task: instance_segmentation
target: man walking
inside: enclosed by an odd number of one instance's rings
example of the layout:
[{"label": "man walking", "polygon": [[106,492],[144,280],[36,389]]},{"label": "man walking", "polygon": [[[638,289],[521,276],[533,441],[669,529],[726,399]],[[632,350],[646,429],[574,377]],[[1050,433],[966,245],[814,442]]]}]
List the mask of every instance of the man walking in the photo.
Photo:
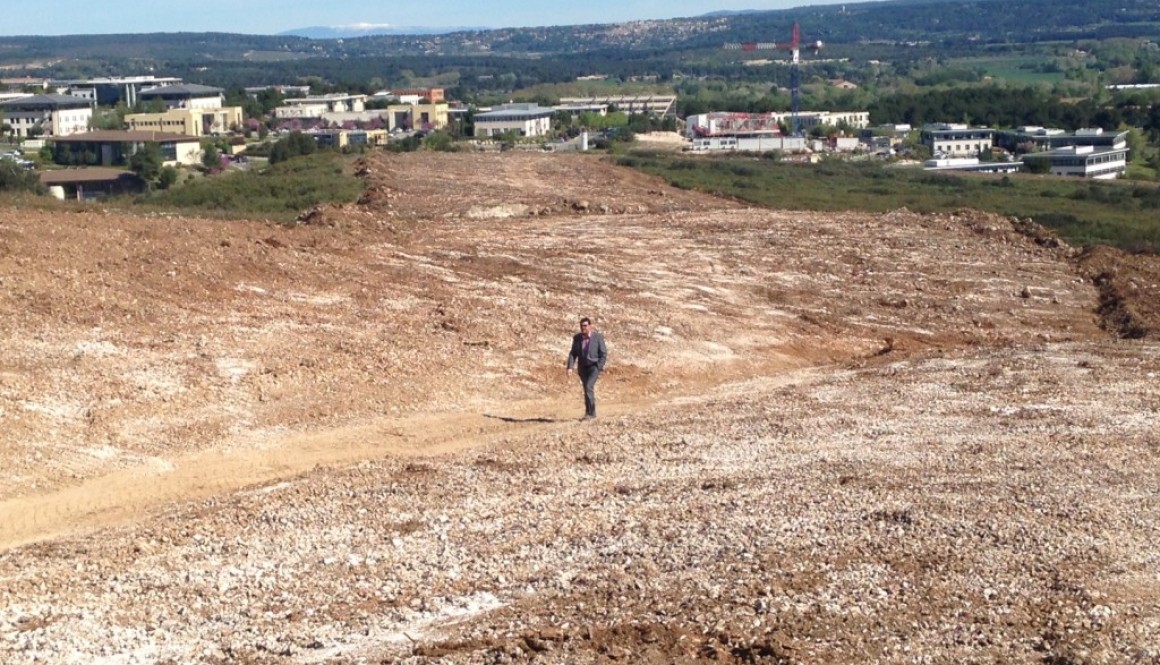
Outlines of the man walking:
[{"label": "man walking", "polygon": [[607,347],[603,336],[594,330],[588,316],[580,319],[580,332],[573,337],[571,349],[567,361],[567,371],[570,376],[576,366],[583,385],[585,401],[585,420],[594,419],[596,415],[595,385],[599,375],[604,369],[607,358]]}]

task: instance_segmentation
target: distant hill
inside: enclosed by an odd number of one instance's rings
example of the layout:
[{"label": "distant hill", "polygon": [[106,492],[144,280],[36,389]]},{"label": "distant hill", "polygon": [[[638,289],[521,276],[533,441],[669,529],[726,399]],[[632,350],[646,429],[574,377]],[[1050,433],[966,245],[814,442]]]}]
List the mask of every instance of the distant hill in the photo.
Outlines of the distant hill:
[{"label": "distant hill", "polygon": [[358,24],[345,26],[313,26],[294,29],[277,33],[277,36],[291,36],[322,40],[331,39],[344,39],[386,35],[437,35],[468,31],[485,31],[491,29],[486,27],[445,27],[395,26],[387,24]]},{"label": "distant hill", "polygon": [[[802,39],[825,41],[827,58],[857,57],[888,60],[936,57],[1029,44],[1120,38],[1160,39],[1160,2],[1153,0],[884,0],[846,4],[806,6],[782,10],[736,10],[697,17],[617,24],[600,24],[484,29],[377,25],[300,28],[281,35],[243,35],[219,33],[161,33],[151,34],[0,37],[0,62],[9,76],[40,75],[71,77],[94,75],[133,75],[146,71],[207,72],[206,79],[227,66],[310,61],[300,72],[286,64],[286,72],[306,76],[324,69],[318,61],[350,62],[359,59],[416,58],[429,63],[433,57],[470,56],[517,58],[523,62],[512,73],[529,79],[542,58],[573,62],[587,56],[585,70],[624,70],[627,59],[641,62],[635,69],[672,71],[676,60],[692,72],[698,59],[712,58],[725,42],[783,41],[791,34],[793,23],[800,23]],[[250,79],[264,78],[263,72],[251,68]]]},{"label": "distant hill", "polygon": [[698,15],[698,18],[710,18],[725,17],[740,16],[764,12],[770,10],[719,10]]}]

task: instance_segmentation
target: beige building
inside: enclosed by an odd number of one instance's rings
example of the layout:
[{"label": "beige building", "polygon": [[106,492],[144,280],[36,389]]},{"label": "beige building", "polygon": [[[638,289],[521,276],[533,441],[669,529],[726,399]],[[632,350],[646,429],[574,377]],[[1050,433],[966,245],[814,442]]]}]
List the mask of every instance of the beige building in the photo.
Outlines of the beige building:
[{"label": "beige building", "polygon": [[392,130],[398,128],[429,131],[444,129],[448,123],[448,103],[413,104],[401,104],[391,105],[386,109],[388,128]]},{"label": "beige building", "polygon": [[164,132],[194,136],[204,136],[225,133],[240,127],[244,119],[242,107],[221,107],[219,108],[175,108],[162,113],[146,113],[125,115],[125,121],[130,131],[147,131]]},{"label": "beige building", "polygon": [[443,88],[418,88],[416,89],[395,89],[385,93],[389,96],[394,97],[403,103],[418,103],[419,100],[425,99],[432,103],[437,103],[446,101],[445,96],[445,92]]}]

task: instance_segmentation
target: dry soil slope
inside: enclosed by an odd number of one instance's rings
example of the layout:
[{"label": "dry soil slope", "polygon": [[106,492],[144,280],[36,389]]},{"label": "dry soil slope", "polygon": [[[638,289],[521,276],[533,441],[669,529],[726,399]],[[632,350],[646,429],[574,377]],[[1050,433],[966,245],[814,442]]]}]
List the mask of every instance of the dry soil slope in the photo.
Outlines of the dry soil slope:
[{"label": "dry soil slope", "polygon": [[[1098,327],[1101,290],[1074,269],[1071,249],[1028,236],[1022,224],[983,215],[826,215],[752,209],[669,188],[639,174],[575,156],[418,154],[375,158],[362,169],[371,186],[362,204],[313,211],[299,227],[106,213],[0,213],[3,492],[9,543],[127,519],[139,526],[10,551],[2,560],[6,598],[0,633],[22,658],[113,652],[208,662],[353,662],[367,654],[408,652],[413,638],[458,658],[510,658],[548,644],[574,661],[657,647],[659,662],[762,652],[814,663],[899,641],[959,647],[966,656],[1027,658],[1075,633],[1079,648],[1148,647],[1151,587],[1131,577],[1150,561],[1141,546],[1153,524],[1127,518],[1155,474],[1155,346],[1117,341]],[[613,368],[601,387],[614,420],[589,431],[564,420],[575,412],[575,388],[560,377],[567,336],[580,313],[594,316],[613,342]],[[829,640],[850,617],[834,593],[893,594],[905,584],[948,593],[926,621],[884,608],[856,632]],[[959,615],[953,589],[986,583],[981,598],[1004,597],[1030,618],[976,631]],[[379,461],[234,496],[230,487],[289,476],[314,466],[473,446],[494,447],[420,462]],[[1141,614],[1140,634],[1108,633],[1092,593],[1125,593],[1118,611]],[[472,633],[448,634],[448,619],[503,605]],[[216,495],[222,498],[144,519],[166,502]],[[714,397],[711,388],[748,377],[747,397]],[[1009,522],[996,517],[1018,497],[1038,497]],[[979,534],[976,550],[947,551],[967,533]],[[1099,472],[1069,485],[1077,459]],[[1101,510],[1081,510],[1087,492],[1107,500]],[[1007,472],[1042,459],[1034,479]],[[945,500],[927,497],[926,482],[945,483]],[[1028,547],[1006,547],[1003,539],[1031,533]],[[91,496],[110,487],[126,493],[98,503]],[[923,578],[924,562],[945,561],[938,575]],[[143,593],[155,594],[141,611],[128,608]],[[901,536],[884,546],[874,528]],[[1075,509],[1042,515],[1062,500]],[[527,621],[507,629],[509,610]]]},{"label": "dry soil slope", "polygon": [[[372,191],[392,187],[387,201],[319,212],[342,224],[284,227],[256,221],[217,221],[171,216],[138,217],[100,210],[53,213],[7,210],[0,221],[3,393],[3,497],[36,494],[126,468],[168,469],[170,457],[209,449],[265,447],[287,435],[429,411],[494,409],[498,403],[565,395],[559,372],[568,334],[580,314],[593,315],[611,338],[616,359],[606,385],[611,395],[649,396],[751,373],[758,367],[802,366],[897,348],[1100,336],[1093,325],[1096,290],[1071,272],[1059,248],[1042,248],[1010,230],[1008,222],[970,214],[942,217],[806,214],[745,209],[701,195],[668,189],[639,174],[585,158],[531,155],[421,155],[381,157],[367,166]],[[527,202],[588,201],[588,206],[498,219],[475,214],[515,198]],[[594,212],[619,205],[651,212]]]}]

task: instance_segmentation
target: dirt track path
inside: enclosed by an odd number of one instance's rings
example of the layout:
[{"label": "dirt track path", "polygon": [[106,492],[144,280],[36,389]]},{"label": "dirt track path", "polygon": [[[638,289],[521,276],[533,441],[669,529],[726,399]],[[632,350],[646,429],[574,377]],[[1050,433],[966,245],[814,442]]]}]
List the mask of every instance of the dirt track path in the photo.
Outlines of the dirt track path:
[{"label": "dirt track path", "polygon": [[[522,437],[559,428],[585,426],[577,420],[578,399],[573,396],[502,404],[482,412],[427,413],[405,418],[384,419],[374,423],[288,437],[261,449],[211,450],[154,462],[39,495],[17,498],[0,503],[0,552],[28,544],[135,522],[171,504],[203,500],[251,486],[267,484],[306,473],[321,466],[344,465],[390,456],[426,457],[449,454],[490,444],[500,437]],[[740,384],[723,382],[717,376],[677,393],[649,399],[626,400],[613,394],[601,406],[602,417],[630,415],[661,404],[706,395],[724,387],[757,383],[783,385],[805,381],[815,370],[805,368],[762,377]]]}]

